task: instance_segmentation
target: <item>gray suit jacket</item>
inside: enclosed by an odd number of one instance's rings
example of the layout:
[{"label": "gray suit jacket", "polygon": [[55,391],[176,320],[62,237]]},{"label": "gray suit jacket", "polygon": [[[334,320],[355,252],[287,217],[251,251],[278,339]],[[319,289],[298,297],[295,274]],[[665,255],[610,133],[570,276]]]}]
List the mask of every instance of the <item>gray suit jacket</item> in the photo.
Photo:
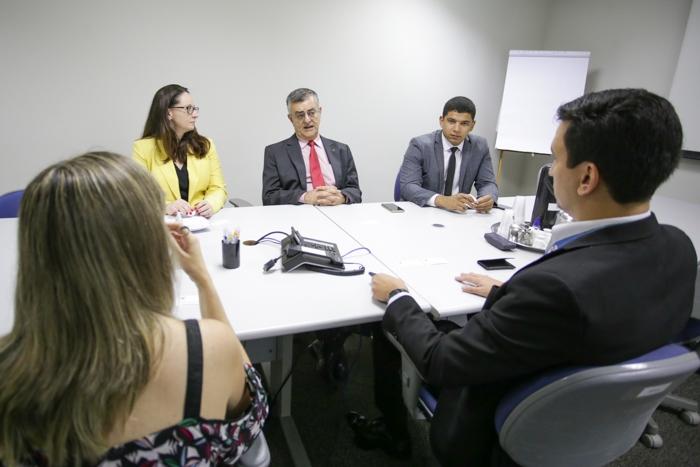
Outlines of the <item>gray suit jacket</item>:
[{"label": "gray suit jacket", "polygon": [[[266,147],[264,153],[263,185],[262,196],[263,205],[298,204],[300,195],[307,191],[306,178],[306,170],[298,139],[293,135],[287,139]],[[348,145],[322,137],[323,146],[333,170],[336,186],[345,196],[348,203],[360,203],[362,194],[359,185],[358,177],[352,154]]]},{"label": "gray suit jacket", "polygon": [[[445,169],[444,152],[442,142],[441,129],[430,133],[412,138],[406,151],[399,175],[401,198],[407,201],[411,201],[420,206],[425,206],[430,198],[435,194],[440,194],[444,193],[445,175]],[[496,202],[498,196],[498,192],[487,142],[484,138],[474,135],[469,135],[468,139],[464,141],[459,177],[460,193],[470,193],[472,184],[476,187],[478,197],[490,194]]]}]

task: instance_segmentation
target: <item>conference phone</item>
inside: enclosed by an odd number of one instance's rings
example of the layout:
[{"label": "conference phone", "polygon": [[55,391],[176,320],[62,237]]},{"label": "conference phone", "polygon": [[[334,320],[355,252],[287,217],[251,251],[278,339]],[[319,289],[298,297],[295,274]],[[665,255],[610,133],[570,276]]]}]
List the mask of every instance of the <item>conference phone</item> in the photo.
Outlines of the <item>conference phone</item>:
[{"label": "conference phone", "polygon": [[344,265],[342,257],[336,244],[316,239],[302,237],[296,229],[292,227],[291,234],[281,240],[281,261],[283,271],[292,271],[304,265],[309,269],[321,268],[331,270],[344,271]]}]

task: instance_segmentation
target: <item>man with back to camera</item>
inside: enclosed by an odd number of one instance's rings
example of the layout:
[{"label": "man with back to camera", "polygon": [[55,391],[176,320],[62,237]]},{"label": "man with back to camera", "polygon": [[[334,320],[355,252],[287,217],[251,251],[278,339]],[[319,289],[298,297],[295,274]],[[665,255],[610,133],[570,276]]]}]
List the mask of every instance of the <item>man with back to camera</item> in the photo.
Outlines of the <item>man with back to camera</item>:
[{"label": "man with back to camera", "polygon": [[[316,92],[307,88],[299,88],[291,92],[286,99],[288,117],[294,128],[294,135],[284,140],[266,147],[264,153],[263,184],[262,199],[264,205],[295,204],[310,204],[322,206],[330,206],[349,203],[360,203],[362,194],[352,154],[348,145],[321,136],[319,130],[322,110]],[[351,331],[347,327],[318,331],[319,345],[314,347],[318,358],[318,369],[328,379],[335,382],[344,381],[347,377],[347,359],[342,345]]]},{"label": "man with back to camera", "polygon": [[284,140],[266,147],[264,153],[263,185],[262,198],[264,205],[294,204],[312,204],[324,206],[361,202],[362,195],[352,154],[348,145],[320,136],[319,131],[322,109],[315,91],[305,88],[300,88],[291,92],[286,99],[288,118],[293,125],[295,134]]},{"label": "man with back to camera", "polygon": [[[373,299],[389,302],[382,323],[384,330],[395,336],[429,384],[441,388],[436,412],[431,424],[431,442],[434,452],[443,465],[514,465],[500,448],[494,426],[494,411],[501,397],[520,381],[546,369],[564,365],[609,365],[637,356],[671,342],[687,322],[692,310],[697,259],[692,243],[684,233],[675,227],[659,224],[650,209],[650,200],[658,186],[668,178],[679,163],[682,138],[681,124],[671,104],[666,99],[641,89],[617,89],[588,94],[561,106],[556,113],[560,122],[552,143],[554,190],[558,205],[572,216],[575,222],[555,226],[546,254],[514,274],[505,284],[483,275],[470,273],[456,277],[464,291],[486,297],[481,313],[475,314],[463,328],[431,320],[404,289],[402,280],[379,273],[372,280]],[[357,440],[367,446],[391,449],[402,435],[389,420],[369,421],[355,412],[347,415]],[[386,415],[396,409],[383,400],[379,408]],[[400,392],[390,401],[401,401]],[[400,375],[384,368],[384,374]]]},{"label": "man with back to camera", "polygon": [[[457,212],[463,212],[470,207],[480,212],[488,212],[498,198],[498,188],[496,184],[487,142],[484,138],[470,134],[474,127],[476,110],[473,102],[466,97],[458,96],[447,101],[439,118],[441,129],[418,137],[412,138],[406,151],[399,175],[401,198],[421,206],[432,206]],[[470,194],[472,184],[476,188],[477,198]]]}]

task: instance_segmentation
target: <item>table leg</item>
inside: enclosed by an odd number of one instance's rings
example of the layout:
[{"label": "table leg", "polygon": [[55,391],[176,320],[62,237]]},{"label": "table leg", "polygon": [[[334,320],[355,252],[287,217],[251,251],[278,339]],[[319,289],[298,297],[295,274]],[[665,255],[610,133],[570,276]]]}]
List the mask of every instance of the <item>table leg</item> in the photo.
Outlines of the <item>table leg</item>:
[{"label": "table leg", "polygon": [[[278,397],[275,409],[275,415],[279,417],[281,425],[293,462],[296,467],[303,467],[312,466],[291,414],[291,395],[292,377],[290,376],[284,387]],[[282,336],[277,338],[276,353],[276,357],[271,363],[271,371],[270,380],[273,393],[277,391],[284,379],[290,372],[292,368],[293,358],[293,335]]]}]

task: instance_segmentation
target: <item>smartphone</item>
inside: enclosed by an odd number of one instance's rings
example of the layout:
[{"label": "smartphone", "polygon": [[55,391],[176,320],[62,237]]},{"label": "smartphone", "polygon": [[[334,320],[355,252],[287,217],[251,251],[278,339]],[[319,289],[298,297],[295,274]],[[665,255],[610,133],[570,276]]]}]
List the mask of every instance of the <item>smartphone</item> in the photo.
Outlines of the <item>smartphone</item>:
[{"label": "smartphone", "polygon": [[393,213],[403,213],[404,209],[397,205],[393,203],[382,203],[381,206]]},{"label": "smartphone", "polygon": [[503,258],[499,258],[497,259],[486,259],[478,260],[477,263],[482,267],[487,270],[513,269],[516,267]]}]

